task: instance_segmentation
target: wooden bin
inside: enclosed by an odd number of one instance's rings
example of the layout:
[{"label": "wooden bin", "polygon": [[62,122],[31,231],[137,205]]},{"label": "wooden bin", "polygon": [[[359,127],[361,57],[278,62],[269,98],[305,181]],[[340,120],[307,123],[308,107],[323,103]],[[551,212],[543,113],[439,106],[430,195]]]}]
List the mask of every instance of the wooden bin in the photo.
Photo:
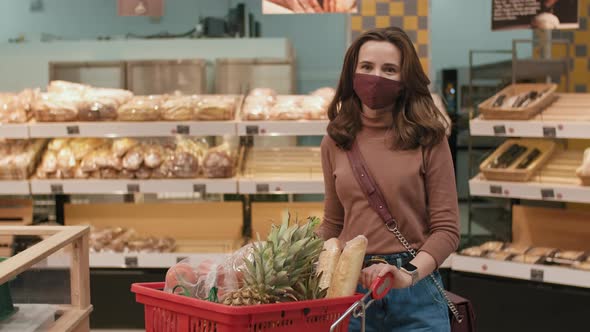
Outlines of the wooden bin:
[{"label": "wooden bin", "polygon": [[209,202],[187,203],[165,203],[130,204],[122,203],[92,204],[65,204],[65,225],[89,225],[99,229],[109,227],[123,227],[135,229],[139,235],[150,236],[173,237],[176,241],[176,252],[193,253],[231,253],[242,245],[242,228],[243,214],[241,202]]},{"label": "wooden bin", "polygon": [[[70,280],[71,304],[62,306],[46,305],[47,309],[53,311],[52,317],[60,317],[47,322],[33,322],[29,317],[19,320],[17,316],[21,313],[32,313],[30,305],[17,305],[20,309],[11,319],[18,320],[14,322],[6,321],[0,328],[1,330],[14,331],[21,331],[25,322],[31,325],[34,331],[40,325],[47,327],[47,331],[54,332],[70,331],[75,332],[89,332],[89,316],[92,310],[90,300],[89,262],[88,241],[89,231],[88,227],[74,226],[0,226],[0,236],[9,235],[28,235],[45,237],[45,239],[35,245],[0,263],[0,284],[6,283],[21,273],[30,269],[35,265],[62,248],[71,247],[73,252],[71,259]],[[49,322],[49,326],[44,324]]]},{"label": "wooden bin", "polygon": [[[487,158],[480,165],[480,170],[487,180],[508,181],[529,181],[534,174],[547,162],[556,148],[556,143],[552,141],[537,139],[508,139],[501,145]],[[490,168],[491,163],[508,149],[511,145],[516,144],[527,146],[527,151],[518,158],[510,165],[506,168],[498,169]],[[534,161],[525,169],[516,169],[517,165],[535,148],[538,148],[541,152],[541,156]]]},{"label": "wooden bin", "polygon": [[[557,84],[514,84],[505,88],[490,98],[479,104],[478,109],[485,119],[525,120],[528,120],[543,110],[556,100],[555,92],[557,88]],[[493,104],[500,95],[506,95],[505,101],[512,97],[526,93],[532,91],[542,92],[545,91],[543,95],[525,107],[515,108],[510,105],[503,105],[500,107],[492,107]]]},{"label": "wooden bin", "polygon": [[[19,199],[4,199],[0,201],[0,226],[23,226],[32,224],[33,212],[33,203],[31,200]],[[14,241],[14,235],[0,235],[0,256],[7,257],[12,256],[12,245]]]}]

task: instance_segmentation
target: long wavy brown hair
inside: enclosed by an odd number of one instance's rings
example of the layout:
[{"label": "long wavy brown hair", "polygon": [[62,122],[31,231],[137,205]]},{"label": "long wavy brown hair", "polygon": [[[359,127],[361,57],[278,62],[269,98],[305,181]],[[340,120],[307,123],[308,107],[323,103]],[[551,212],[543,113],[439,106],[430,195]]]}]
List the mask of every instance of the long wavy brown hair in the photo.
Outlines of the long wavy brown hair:
[{"label": "long wavy brown hair", "polygon": [[393,142],[392,148],[405,150],[414,149],[420,146],[427,148],[439,143],[445,136],[445,130],[449,125],[448,121],[436,107],[428,88],[430,81],[424,71],[411,41],[404,31],[396,27],[369,30],[364,33],[353,42],[346,53],[340,78],[335,96],[328,109],[328,114],[330,121],[327,131],[329,136],[343,149],[349,149],[357,134],[362,129],[361,114],[363,105],[353,89],[353,80],[358,61],[359,51],[362,45],[368,41],[386,41],[396,46],[401,52],[401,58],[400,73],[404,88],[400,94],[393,109],[393,122],[392,126]]}]

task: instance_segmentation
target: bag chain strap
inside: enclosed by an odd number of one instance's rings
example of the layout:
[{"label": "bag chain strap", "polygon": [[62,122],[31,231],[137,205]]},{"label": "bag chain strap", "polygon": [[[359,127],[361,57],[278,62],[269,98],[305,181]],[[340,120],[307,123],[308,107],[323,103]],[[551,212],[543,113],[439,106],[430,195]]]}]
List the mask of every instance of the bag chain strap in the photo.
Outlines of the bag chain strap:
[{"label": "bag chain strap", "polygon": [[[444,298],[449,308],[456,320],[460,323],[463,321],[463,317],[458,311],[454,303],[450,299],[447,295],[444,289],[436,279],[433,274],[429,274],[436,287],[440,293]],[[388,230],[392,232],[397,238],[404,247],[411,255],[412,257],[416,258],[416,251],[412,248],[408,242],[398,229],[395,222],[396,226],[392,227],[387,225]]]}]

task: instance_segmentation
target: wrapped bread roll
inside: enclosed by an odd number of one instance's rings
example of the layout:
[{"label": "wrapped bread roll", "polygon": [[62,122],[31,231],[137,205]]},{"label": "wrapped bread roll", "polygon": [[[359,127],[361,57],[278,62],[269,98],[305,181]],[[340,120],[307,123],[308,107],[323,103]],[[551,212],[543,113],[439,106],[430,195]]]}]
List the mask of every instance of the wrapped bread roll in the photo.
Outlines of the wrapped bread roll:
[{"label": "wrapped bread roll", "polygon": [[270,88],[256,88],[252,90],[251,91],[248,96],[251,97],[261,97],[265,98],[271,102],[274,102],[276,98],[277,94],[278,93],[274,90]]},{"label": "wrapped bread roll", "polygon": [[460,253],[463,255],[467,256],[480,257],[484,255],[485,251],[478,247],[470,247],[472,248],[467,248],[461,251]]},{"label": "wrapped bread roll", "polygon": [[340,242],[337,238],[333,238],[324,242],[323,250],[319,257],[317,272],[322,274],[319,284],[320,289],[325,289],[330,287],[333,275],[341,255],[342,247]]},{"label": "wrapped bread roll", "polygon": [[202,98],[199,102],[197,111],[195,115],[197,120],[204,121],[218,121],[231,120],[234,115],[236,100],[236,96],[208,96]]},{"label": "wrapped bread roll", "polygon": [[48,150],[49,150],[56,152],[60,152],[58,151],[65,147],[69,144],[70,139],[66,138],[56,138],[51,141],[48,146]]},{"label": "wrapped bread roll", "polygon": [[124,156],[130,149],[138,145],[139,143],[138,141],[133,139],[127,138],[119,138],[121,139],[117,139],[113,142],[112,149],[114,155],[120,158]]},{"label": "wrapped bread roll", "polygon": [[197,96],[182,96],[178,97],[173,97],[165,101],[162,105],[161,111],[161,115],[163,120],[175,121],[185,121],[192,120],[194,116],[197,111],[199,100]]},{"label": "wrapped bread roll", "polygon": [[270,111],[270,120],[301,120],[305,118],[305,114],[300,105],[300,97],[292,96],[283,96],[278,99],[276,104],[272,108]]},{"label": "wrapped bread roll", "polygon": [[144,158],[144,153],[143,148],[140,147],[142,146],[136,146],[127,152],[122,162],[124,168],[128,170],[131,170],[136,171],[139,169],[143,162]]},{"label": "wrapped bread roll", "polygon": [[199,162],[198,158],[194,154],[186,152],[181,151],[177,151],[172,157],[172,167],[171,171],[174,177],[181,178],[193,178],[198,176],[199,170]]},{"label": "wrapped bread roll", "polygon": [[243,119],[250,121],[258,121],[267,120],[270,115],[270,104],[264,98],[254,97],[248,97],[244,105],[243,112]]},{"label": "wrapped bread roll", "polygon": [[321,97],[317,96],[304,96],[301,103],[301,107],[304,112],[307,119],[312,120],[322,120],[327,119],[327,105],[326,100]]},{"label": "wrapped bread roll", "polygon": [[144,162],[145,166],[149,167],[150,168],[156,168],[160,166],[163,161],[164,150],[160,145],[152,144],[145,148]]},{"label": "wrapped bread roll", "polygon": [[487,251],[497,251],[501,250],[504,246],[504,243],[496,241],[490,241],[485,243],[480,246],[481,249]]},{"label": "wrapped bread roll", "polygon": [[33,109],[36,120],[40,122],[68,122],[77,120],[79,111],[78,107],[81,101],[81,96],[69,94],[60,95],[47,93],[41,95],[41,97],[37,99],[33,105]]},{"label": "wrapped bread roll", "polygon": [[47,89],[48,92],[59,94],[65,94],[65,93],[82,95],[86,90],[90,88],[88,85],[65,81],[59,80],[54,80],[49,83]]},{"label": "wrapped bread roll", "polygon": [[57,155],[57,169],[63,171],[72,170],[76,167],[77,163],[73,152],[70,147],[67,147],[60,150]]},{"label": "wrapped bread roll", "polygon": [[590,148],[588,148],[584,151],[582,164],[577,168],[576,172],[577,176],[583,176],[585,177],[590,176]]},{"label": "wrapped bread roll", "polygon": [[204,175],[209,178],[229,178],[233,176],[234,167],[233,166],[233,158],[230,149],[229,145],[225,143],[208,151],[203,160],[203,164],[202,166]]},{"label": "wrapped bread roll", "polygon": [[331,280],[330,288],[328,290],[327,298],[350,296],[354,295],[360,275],[368,242],[368,240],[364,235],[360,235],[355,238],[347,242],[341,255]]},{"label": "wrapped bread roll", "polygon": [[118,110],[118,121],[157,121],[160,117],[160,109],[163,98],[159,96],[142,96],[140,97],[135,97],[123,105]]},{"label": "wrapped bread roll", "polygon": [[80,103],[79,110],[78,119],[81,121],[113,121],[117,119],[117,112],[119,105],[114,99],[104,98],[90,98],[84,100]]}]

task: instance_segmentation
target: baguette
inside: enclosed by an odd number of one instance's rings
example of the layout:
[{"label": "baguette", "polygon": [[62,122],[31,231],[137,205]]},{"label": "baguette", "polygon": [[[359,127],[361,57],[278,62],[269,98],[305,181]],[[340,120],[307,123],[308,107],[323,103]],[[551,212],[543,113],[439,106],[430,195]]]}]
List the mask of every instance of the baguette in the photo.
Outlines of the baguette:
[{"label": "baguette", "polygon": [[368,240],[365,236],[361,235],[347,242],[345,247],[341,255],[331,281],[330,287],[328,290],[327,298],[344,297],[354,295],[358,282],[360,276],[364,258],[366,251]]},{"label": "baguette", "polygon": [[342,248],[340,241],[336,237],[328,240],[324,243],[323,250],[319,257],[317,273],[323,273],[320,279],[319,284],[320,289],[326,289],[330,287],[331,280],[339,260],[341,254]]}]

